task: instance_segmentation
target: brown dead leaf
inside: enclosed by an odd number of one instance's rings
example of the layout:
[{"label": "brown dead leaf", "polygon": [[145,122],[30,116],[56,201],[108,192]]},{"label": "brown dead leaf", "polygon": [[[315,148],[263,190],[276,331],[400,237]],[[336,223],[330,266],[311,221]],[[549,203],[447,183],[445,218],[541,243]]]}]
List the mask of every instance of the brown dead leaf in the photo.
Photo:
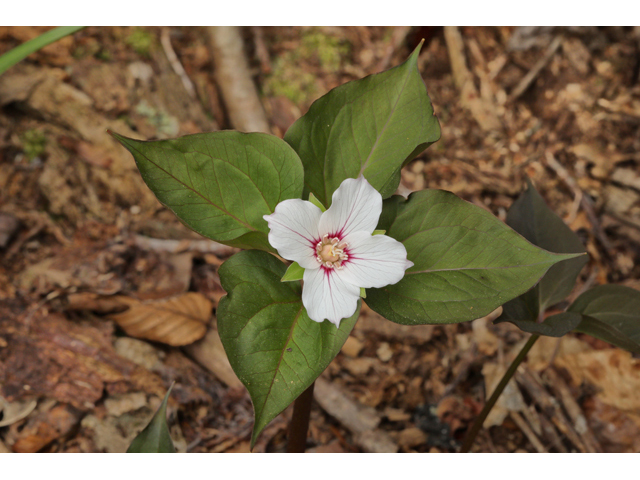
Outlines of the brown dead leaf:
[{"label": "brown dead leaf", "polygon": [[59,405],[49,410],[41,413],[30,419],[25,427],[21,430],[17,439],[12,448],[13,451],[19,453],[33,453],[39,451],[54,440],[63,436],[70,432],[73,427],[79,422],[81,417],[79,411],[68,405]]},{"label": "brown dead leaf", "polygon": [[174,346],[182,346],[190,344],[200,339],[205,335],[211,317],[212,303],[201,294],[194,292],[189,292],[178,296],[166,299],[143,302],[133,298],[120,296],[116,298],[128,305],[129,309],[121,313],[109,316],[131,336],[159,342]]},{"label": "brown dead leaf", "polygon": [[599,391],[595,396],[604,403],[627,413],[640,425],[640,397],[638,393],[640,389],[640,360],[633,358],[631,353],[618,349],[609,349],[605,350],[594,350],[556,358],[555,364],[566,369],[575,385],[586,382],[595,386]]}]

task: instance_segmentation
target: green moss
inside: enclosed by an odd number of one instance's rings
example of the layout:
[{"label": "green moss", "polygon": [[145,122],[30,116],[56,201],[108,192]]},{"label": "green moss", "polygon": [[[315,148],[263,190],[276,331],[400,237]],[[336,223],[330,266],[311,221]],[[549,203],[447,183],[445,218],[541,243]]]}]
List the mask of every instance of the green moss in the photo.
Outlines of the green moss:
[{"label": "green moss", "polygon": [[46,138],[43,132],[39,130],[32,129],[24,132],[20,137],[22,142],[24,155],[30,160],[34,160],[35,158],[43,156],[45,152],[46,142]]},{"label": "green moss", "polygon": [[287,52],[275,59],[272,72],[265,81],[265,93],[270,96],[285,96],[298,106],[319,95],[315,75],[305,70],[310,65],[317,65],[322,72],[331,73],[339,70],[344,60],[351,53],[351,46],[346,41],[324,33],[316,29],[311,29],[303,33],[297,48]]},{"label": "green moss", "polygon": [[155,40],[153,34],[145,30],[136,27],[132,33],[125,38],[125,43],[132,48],[135,52],[144,57],[150,57],[150,52]]}]

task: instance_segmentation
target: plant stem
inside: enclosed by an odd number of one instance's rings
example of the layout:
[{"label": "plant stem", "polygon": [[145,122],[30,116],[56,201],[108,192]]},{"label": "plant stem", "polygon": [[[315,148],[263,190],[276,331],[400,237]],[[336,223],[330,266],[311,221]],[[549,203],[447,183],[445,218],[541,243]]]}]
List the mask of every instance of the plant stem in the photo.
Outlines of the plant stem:
[{"label": "plant stem", "polygon": [[311,406],[313,399],[314,382],[295,400],[294,404],[293,415],[290,423],[287,450],[288,453],[304,453],[306,448],[306,444],[309,422]]},{"label": "plant stem", "polygon": [[527,354],[538,339],[539,335],[532,335],[512,362],[483,408],[479,416],[475,419],[474,423],[464,439],[460,452],[465,453],[469,452],[486,418],[506,386]]}]

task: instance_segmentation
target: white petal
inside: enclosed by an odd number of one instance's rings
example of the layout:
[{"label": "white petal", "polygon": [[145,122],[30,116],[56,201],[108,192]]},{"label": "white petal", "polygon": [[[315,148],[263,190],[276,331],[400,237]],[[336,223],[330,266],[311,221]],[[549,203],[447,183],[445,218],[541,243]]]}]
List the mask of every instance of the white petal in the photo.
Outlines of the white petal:
[{"label": "white petal", "polygon": [[382,210],[382,198],[378,191],[374,189],[364,177],[360,175],[359,179],[346,179],[333,194],[331,207],[321,215],[319,231],[322,235],[328,234],[342,238],[350,233],[358,231],[365,231],[370,234],[375,230]]},{"label": "white petal", "polygon": [[310,318],[319,323],[326,319],[339,327],[340,321],[353,315],[357,307],[360,290],[354,285],[344,282],[338,270],[327,270],[323,268],[312,270],[305,270],[303,278],[304,282],[302,294],[302,301]]},{"label": "white petal", "polygon": [[289,199],[278,204],[273,214],[262,217],[268,222],[270,230],[268,237],[269,242],[278,252],[281,257],[290,260],[295,261],[304,269],[316,269],[320,267],[316,259],[315,248],[321,237],[318,232],[318,226],[322,211],[310,202],[297,199]]},{"label": "white petal", "polygon": [[404,245],[391,237],[384,235],[378,235],[372,236],[364,232],[356,232],[343,239],[347,244],[348,258],[340,272],[342,279],[359,287],[368,288],[379,288],[399,282],[403,277],[406,270],[414,264],[407,260],[407,252]]}]

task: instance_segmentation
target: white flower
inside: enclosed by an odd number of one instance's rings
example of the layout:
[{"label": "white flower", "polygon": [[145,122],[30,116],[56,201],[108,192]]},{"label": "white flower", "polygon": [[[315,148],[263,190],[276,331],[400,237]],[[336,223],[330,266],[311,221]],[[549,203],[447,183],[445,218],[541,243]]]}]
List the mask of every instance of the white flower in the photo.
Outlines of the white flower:
[{"label": "white flower", "polygon": [[378,288],[399,282],[413,263],[407,260],[407,252],[403,244],[385,235],[373,235],[382,210],[382,197],[363,176],[357,179],[346,179],[333,194],[331,207],[324,212],[311,202],[298,199],[289,199],[278,204],[273,214],[264,216],[270,228],[269,241],[282,258],[297,262],[304,269],[302,301],[310,318],[318,323],[327,320],[339,326],[341,319],[351,317],[356,310],[361,288]]}]

